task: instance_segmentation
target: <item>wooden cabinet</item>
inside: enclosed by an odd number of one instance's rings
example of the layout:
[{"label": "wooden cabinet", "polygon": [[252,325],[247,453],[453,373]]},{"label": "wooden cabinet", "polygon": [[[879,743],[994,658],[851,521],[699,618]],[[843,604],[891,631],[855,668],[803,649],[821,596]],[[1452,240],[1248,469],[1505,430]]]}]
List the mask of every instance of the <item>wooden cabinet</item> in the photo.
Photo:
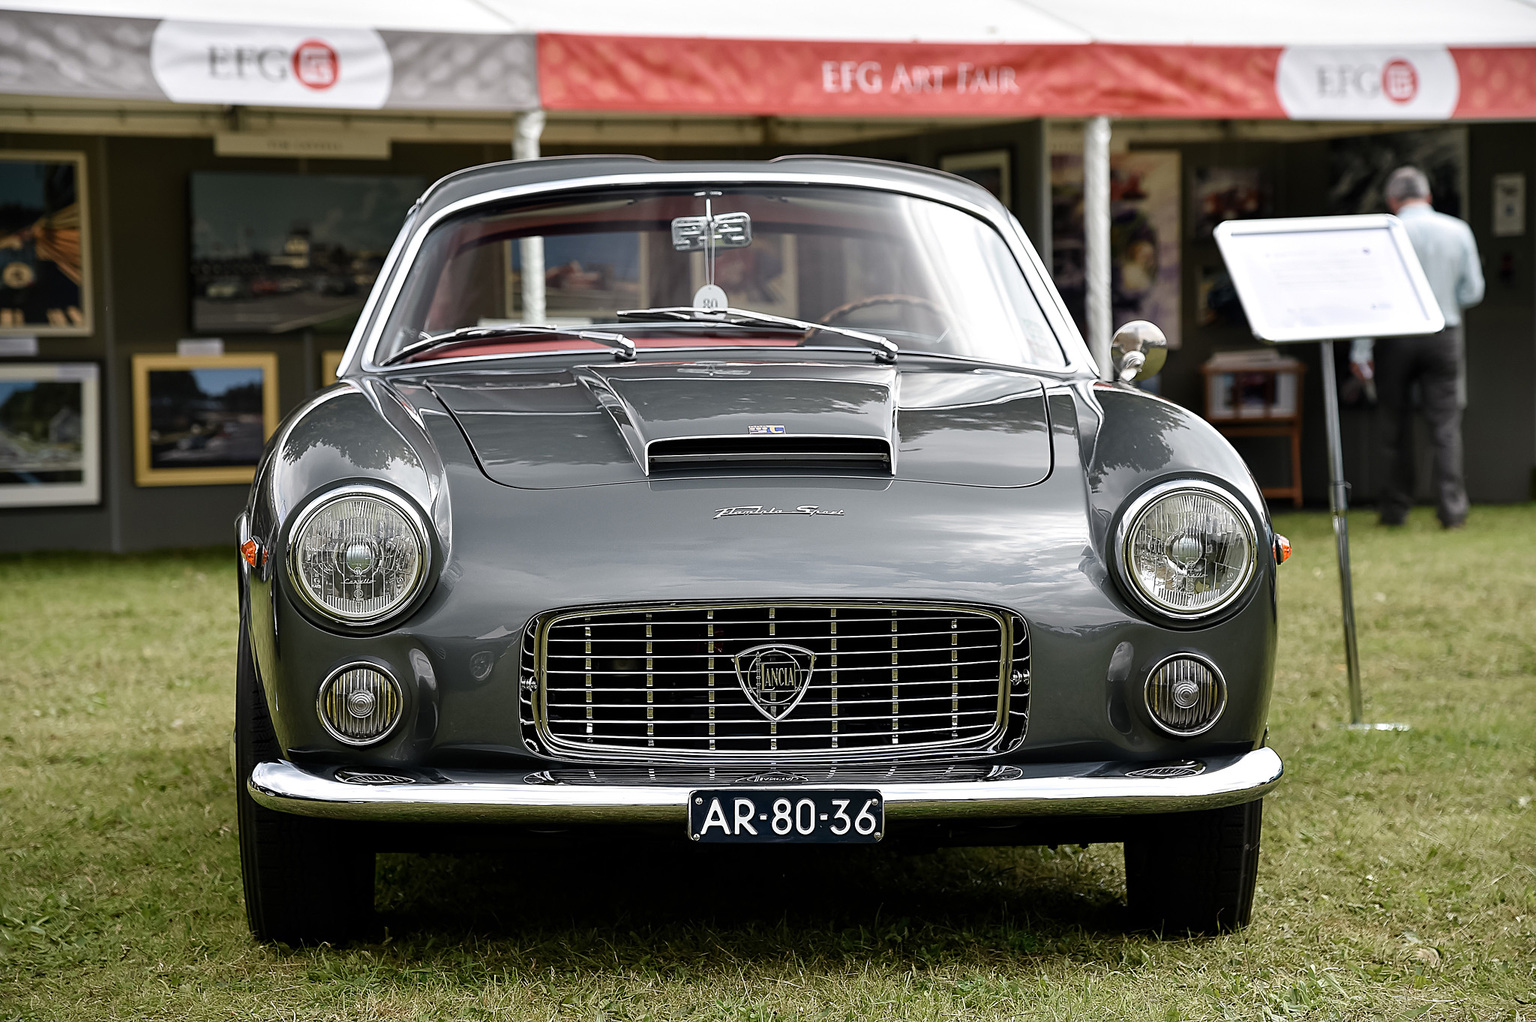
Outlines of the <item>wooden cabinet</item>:
[{"label": "wooden cabinet", "polygon": [[1201,366],[1205,384],[1205,417],[1225,436],[1232,438],[1276,438],[1288,440],[1290,451],[1289,485],[1261,487],[1264,497],[1290,498],[1296,508],[1302,505],[1301,461],[1302,399],[1305,365],[1296,359],[1280,356],[1271,350],[1219,353]]}]

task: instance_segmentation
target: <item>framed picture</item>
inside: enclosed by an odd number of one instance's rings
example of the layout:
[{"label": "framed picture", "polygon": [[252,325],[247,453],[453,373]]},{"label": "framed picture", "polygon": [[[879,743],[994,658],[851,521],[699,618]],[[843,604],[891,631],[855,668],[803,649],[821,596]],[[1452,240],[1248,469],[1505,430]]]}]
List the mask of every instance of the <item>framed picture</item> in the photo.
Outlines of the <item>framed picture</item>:
[{"label": "framed picture", "polygon": [[0,334],[51,336],[89,335],[92,331],[89,269],[90,265],[84,153],[7,151],[0,153]]},{"label": "framed picture", "polygon": [[423,178],[406,176],[310,175],[275,173],[195,172],[190,176],[192,329],[199,334],[280,333],[307,328],[339,332],[349,331],[359,313],[408,210],[426,184]]},{"label": "framed picture", "polygon": [[[1162,329],[1172,350],[1181,347],[1181,197],[1180,152],[1136,150],[1111,154],[1111,285],[1114,328],[1134,319],[1149,319]],[[1086,284],[1083,211],[1083,175],[1081,155],[1074,153],[1053,153],[1050,158],[1051,177],[1053,278],[1070,313],[1081,329],[1085,325]]]},{"label": "framed picture", "polygon": [[1266,218],[1273,215],[1270,189],[1267,177],[1260,168],[1253,167],[1198,167],[1193,170],[1191,194],[1192,209],[1190,219],[1196,239],[1210,239],[1217,224],[1230,219]]},{"label": "framed picture", "polygon": [[200,356],[165,354],[134,355],[132,362],[135,464],[135,481],[138,486],[231,484],[250,483],[266,440],[278,421],[277,355],[269,352]]},{"label": "framed picture", "polygon": [[965,153],[950,154],[940,158],[940,169],[978,183],[989,191],[1005,205],[1011,208],[1011,154],[1006,148]]},{"label": "framed picture", "polygon": [[320,354],[321,363],[320,384],[322,388],[335,384],[338,380],[338,371],[345,352],[341,348],[332,350],[323,350]]},{"label": "framed picture", "polygon": [[100,371],[94,362],[67,363],[0,363],[0,507],[26,507],[99,504],[100,500]]}]

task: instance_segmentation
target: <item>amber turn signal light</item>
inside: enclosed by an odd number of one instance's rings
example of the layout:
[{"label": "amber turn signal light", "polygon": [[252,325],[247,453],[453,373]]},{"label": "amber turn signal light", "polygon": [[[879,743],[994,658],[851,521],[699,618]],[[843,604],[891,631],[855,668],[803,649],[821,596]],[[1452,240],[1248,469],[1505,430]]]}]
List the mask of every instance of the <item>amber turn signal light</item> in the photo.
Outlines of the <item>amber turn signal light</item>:
[{"label": "amber turn signal light", "polygon": [[264,559],[260,548],[255,539],[248,539],[240,545],[240,553],[247,564],[254,568],[259,566],[259,562]]},{"label": "amber turn signal light", "polygon": [[1290,558],[1292,551],[1291,543],[1288,538],[1279,534],[1275,534],[1274,547],[1274,554],[1276,565],[1282,564]]}]

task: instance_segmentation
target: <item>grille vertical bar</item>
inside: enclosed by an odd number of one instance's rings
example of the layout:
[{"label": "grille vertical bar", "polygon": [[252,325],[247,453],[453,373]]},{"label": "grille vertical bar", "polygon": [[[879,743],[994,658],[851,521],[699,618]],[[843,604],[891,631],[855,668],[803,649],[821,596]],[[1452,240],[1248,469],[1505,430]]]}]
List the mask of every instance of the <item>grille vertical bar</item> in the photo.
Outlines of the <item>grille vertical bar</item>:
[{"label": "grille vertical bar", "polygon": [[[540,712],[533,723],[552,755],[576,758],[661,756],[672,760],[883,758],[950,748],[981,747],[1000,737],[1011,715],[1023,711],[1009,685],[1014,658],[1027,655],[1006,616],[980,608],[897,604],[782,604],[671,605],[634,608],[599,608],[551,615],[541,620],[535,642]],[[760,646],[780,645],[815,655],[799,704],[776,720],[752,700],[738,675],[737,655]]]}]

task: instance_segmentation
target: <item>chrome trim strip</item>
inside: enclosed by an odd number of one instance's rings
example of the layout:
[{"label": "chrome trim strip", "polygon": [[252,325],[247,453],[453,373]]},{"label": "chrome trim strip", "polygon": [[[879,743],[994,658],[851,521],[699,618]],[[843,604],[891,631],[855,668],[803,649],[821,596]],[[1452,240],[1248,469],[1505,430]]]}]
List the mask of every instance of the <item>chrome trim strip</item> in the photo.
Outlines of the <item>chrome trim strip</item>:
[{"label": "chrome trim strip", "polygon": [[[617,823],[685,823],[689,786],[531,784],[523,778],[501,780],[361,786],[338,781],[286,761],[257,763],[246,786],[252,798],[266,808],[305,816],[347,820],[408,822],[447,821],[526,824]],[[860,784],[881,791],[889,819],[910,820],[1089,814],[1135,814],[1191,811],[1236,805],[1261,797],[1278,783],[1284,770],[1279,756],[1267,746],[1235,757],[1204,761],[1207,769],[1197,775],[1167,778],[1129,776],[1126,772],[1141,764],[1063,764],[1064,775],[1003,780]],[[797,791],[829,788],[827,784],[795,785]]]},{"label": "chrome trim strip", "polygon": [[[991,619],[999,626],[999,672],[995,723],[983,734],[947,741],[926,741],[910,747],[839,749],[835,744],[827,748],[783,754],[777,758],[784,764],[887,761],[948,754],[985,754],[1007,733],[1010,721],[1012,660],[1017,643],[1013,623],[1019,615],[978,605],[888,601],[841,601],[793,599],[780,601],[719,601],[580,607],[539,615],[534,662],[536,685],[532,701],[532,724],[536,740],[549,755],[574,762],[677,764],[722,766],[761,761],[762,755],[754,751],[658,749],[627,746],[579,743],[554,735],[550,729],[546,668],[549,658],[549,631],[557,624],[570,619],[612,617],[647,613],[754,608],[846,608],[878,613],[918,610],[967,614]],[[881,619],[900,622],[903,617]]]},{"label": "chrome trim strip", "polygon": [[[815,185],[852,186],[936,201],[968,213],[992,226],[1014,254],[1037,303],[1044,309],[1047,303],[1039,293],[1052,291],[1045,274],[1037,280],[1031,272],[1040,273],[1045,269],[1033,247],[1020,241],[1011,225],[998,219],[992,210],[969,201],[946,188],[926,187],[918,182],[898,182],[864,176],[851,169],[844,174],[743,171],[710,174],[657,171],[642,173],[602,174],[504,187],[473,195],[444,206],[419,223],[407,222],[412,236],[392,263],[387,260],[379,278],[387,288],[381,296],[377,286],[365,306],[364,316],[374,314],[358,360],[353,350],[358,338],[349,343],[342,368],[351,369],[356,359],[367,373],[403,368],[380,366],[375,359],[384,324],[395,307],[400,292],[428,233],[445,218],[482,205],[561,192],[630,186],[665,186],[697,183],[731,185]],[[1065,366],[1011,366],[1015,369],[1088,372],[1100,376],[1086,347],[1078,337],[1061,334],[1061,325],[1053,323]],[[1062,305],[1058,294],[1053,306]]]}]

